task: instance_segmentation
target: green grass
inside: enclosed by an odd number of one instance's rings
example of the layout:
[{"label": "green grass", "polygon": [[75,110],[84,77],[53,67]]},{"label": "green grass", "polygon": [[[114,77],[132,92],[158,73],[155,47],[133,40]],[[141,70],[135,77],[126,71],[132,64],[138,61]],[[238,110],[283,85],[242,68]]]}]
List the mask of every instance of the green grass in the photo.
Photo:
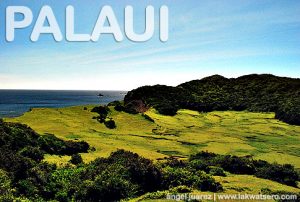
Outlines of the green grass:
[{"label": "green grass", "polygon": [[[237,194],[241,193],[248,194],[257,194],[262,193],[262,189],[267,189],[271,190],[276,193],[277,192],[299,193],[300,189],[281,184],[276,182],[264,179],[259,178],[249,175],[236,175],[228,174],[228,172],[226,177],[214,176],[215,180],[221,183],[223,187],[224,191],[221,193],[217,193],[220,194]],[[132,202],[145,201],[166,202],[171,200],[162,199],[158,200],[145,199],[148,194],[139,197],[128,201]],[[200,195],[213,195],[213,193],[209,192],[202,192],[198,190],[194,190],[189,194]],[[222,200],[225,201],[238,201],[236,200]],[[213,201],[211,200],[202,200],[205,201]],[[250,201],[252,200],[248,200],[246,201]],[[269,201],[271,200],[266,200]]]},{"label": "green grass", "polygon": [[[274,113],[257,113],[228,111],[222,112],[199,113],[194,111],[186,110],[180,110],[177,115],[173,117],[160,115],[153,109],[149,110],[146,114],[152,118],[155,122],[147,121],[141,114],[135,115],[115,111],[112,107],[109,116],[115,120],[117,127],[116,129],[109,129],[103,124],[92,118],[98,114],[90,112],[94,106],[87,106],[88,110],[84,110],[84,106],[73,107],[54,109],[34,109],[20,117],[14,118],[7,118],[6,121],[15,122],[20,122],[28,125],[40,134],[50,133],[67,140],[85,140],[96,150],[86,154],[82,154],[84,161],[88,162],[98,157],[106,157],[113,151],[119,149],[123,149],[135,152],[147,158],[154,160],[158,160],[167,156],[176,156],[184,158],[203,150],[223,154],[240,155],[238,156],[251,155],[255,158],[266,160],[270,162],[287,163],[293,164],[295,167],[300,168],[300,127],[289,125],[274,119]],[[223,185],[225,193],[234,193],[238,192],[249,193],[259,193],[261,189],[268,188],[274,191],[283,191],[299,193],[300,189],[290,187],[275,182],[246,175],[232,175],[230,174],[226,177],[214,177]],[[56,156],[47,155],[46,160],[53,163],[64,164],[70,160],[70,156]]]},{"label": "green grass", "polygon": [[[83,154],[84,161],[90,161],[100,156],[106,157],[113,151],[117,149],[124,149],[136,152],[143,156],[154,160],[169,156],[187,157],[191,154],[204,150],[221,154],[244,155],[251,155],[255,158],[266,160],[270,162],[287,163],[295,165],[295,167],[300,168],[300,127],[289,125],[274,119],[274,113],[258,113],[227,111],[221,112],[200,113],[189,110],[180,110],[177,115],[173,117],[160,115],[154,110],[149,110],[146,114],[156,121],[154,123],[146,119],[141,115],[133,115],[122,112],[114,111],[112,107],[109,116],[115,120],[117,127],[116,129],[109,129],[91,117],[98,115],[90,112],[93,106],[87,106],[89,110],[84,110],[83,106],[72,107],[55,109],[34,109],[20,117],[6,119],[6,121],[15,122],[20,122],[28,125],[41,134],[50,133],[64,139],[78,139],[87,141],[96,150],[87,154]],[[46,157],[53,161],[57,158],[60,163],[69,158],[62,158]]]}]

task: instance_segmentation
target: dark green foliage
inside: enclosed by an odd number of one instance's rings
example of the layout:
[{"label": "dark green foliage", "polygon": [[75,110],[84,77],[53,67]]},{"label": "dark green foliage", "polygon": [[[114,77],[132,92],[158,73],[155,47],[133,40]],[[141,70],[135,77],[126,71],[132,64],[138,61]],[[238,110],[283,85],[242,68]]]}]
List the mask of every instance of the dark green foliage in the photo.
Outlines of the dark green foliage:
[{"label": "dark green foliage", "polygon": [[20,152],[20,155],[26,157],[27,157],[39,162],[40,161],[44,158],[44,151],[40,150],[40,148],[36,147],[26,146],[28,147],[24,147]]},{"label": "dark green foliage", "polygon": [[88,144],[84,142],[74,142],[70,141],[66,142],[57,138],[52,135],[40,136],[27,126],[19,124],[0,122],[0,169],[6,172],[11,181],[11,185],[17,195],[25,195],[31,198],[37,196],[46,199],[51,198],[53,194],[45,189],[51,174],[56,167],[43,162],[41,162],[43,155],[49,151],[52,153],[65,155],[66,154],[74,154],[71,152],[82,151],[87,151],[88,147]]},{"label": "dark green foliage", "polygon": [[125,107],[122,105],[116,105],[114,108],[115,110],[120,112],[125,110]]},{"label": "dark green foliage", "polygon": [[[71,201],[118,201],[139,196],[151,192],[157,192],[157,197],[165,194],[164,190],[180,192],[190,192],[192,188],[204,191],[216,192],[222,190],[221,184],[215,181],[211,175],[224,175],[223,169],[231,173],[252,174],[264,178],[277,181],[284,184],[294,186],[299,177],[291,165],[270,164],[264,161],[253,160],[249,157],[239,157],[202,152],[193,156],[188,160],[179,160],[172,158],[162,163],[155,164],[150,160],[128,151],[120,150],[114,152],[107,158],[99,158],[88,164],[83,164],[81,156],[77,153],[88,149],[87,143],[66,141],[61,140],[52,135],[40,136],[26,126],[18,124],[11,124],[0,122],[0,201],[12,201],[19,197],[26,198],[32,201],[60,201],[64,202]],[[70,162],[78,166],[69,165],[58,168],[54,165],[41,161],[44,153],[54,154],[73,155]],[[24,142],[18,142],[19,138]]]},{"label": "dark green foliage", "polygon": [[107,106],[97,106],[99,107],[94,107],[91,111],[91,112],[95,112],[99,114],[100,115],[102,115],[107,116],[110,110],[109,109]]},{"label": "dark green foliage", "polygon": [[299,96],[292,99],[292,98],[286,102],[281,104],[279,108],[277,109],[275,118],[276,118],[287,123],[295,125],[300,125],[300,100],[299,98],[300,94],[296,95]]},{"label": "dark green foliage", "polygon": [[8,173],[3,170],[0,169],[0,201],[3,202],[10,202],[14,201],[15,197],[14,196],[14,191],[12,187],[12,183],[10,177],[9,179]]},{"label": "dark green foliage", "polygon": [[95,107],[90,111],[98,113],[99,115],[99,116],[95,118],[101,123],[104,123],[106,118],[107,118],[109,111],[110,111],[108,107],[106,106],[97,106],[99,107]]},{"label": "dark green foliage", "polygon": [[240,157],[228,155],[218,155],[213,153],[205,152],[201,152],[197,154],[190,157],[190,166],[195,169],[198,170],[210,171],[211,166],[216,166],[222,168],[226,171],[236,174],[243,174],[254,175],[261,178],[268,179],[287,185],[296,187],[296,184],[300,177],[299,175],[293,166],[289,164],[281,165],[275,163],[271,164],[265,161],[261,160],[255,160],[248,156],[244,157]]},{"label": "dark green foliage", "polygon": [[151,192],[160,189],[162,179],[160,170],[149,160],[141,157],[136,154],[122,150],[112,153],[107,159],[99,158],[87,165],[86,169],[81,173],[85,183],[82,186],[76,198],[86,201],[118,201],[123,198],[138,196],[147,192]]},{"label": "dark green foliage", "polygon": [[110,103],[109,102],[108,106],[113,106],[116,111],[124,111],[125,109],[123,102],[118,101],[114,101]]},{"label": "dark green foliage", "polygon": [[209,169],[209,174],[215,176],[226,176],[225,172],[224,172],[223,168],[214,166],[210,166]]},{"label": "dark green foliage", "polygon": [[46,134],[48,135],[40,136],[38,140],[41,149],[50,154],[65,155],[71,155],[77,153],[85,153],[88,151],[89,147],[88,143],[87,143],[83,141],[78,142],[70,141],[64,141],[58,138],[52,134]]},{"label": "dark green foliage", "polygon": [[27,146],[31,146],[34,147],[38,146],[38,144],[37,140],[40,136],[36,133],[30,128],[26,126],[21,124],[5,123],[1,121],[0,122],[0,147],[3,148],[5,147],[13,151],[18,151],[23,148]]},{"label": "dark green foliage", "polygon": [[254,174],[258,177],[272,180],[284,184],[291,186],[297,187],[297,181],[300,180],[300,178],[298,174],[293,166],[289,164],[282,165],[276,164],[271,164],[266,166],[258,168],[256,173]]},{"label": "dark green foliage", "polygon": [[202,171],[196,171],[186,168],[177,168],[165,167],[163,171],[164,180],[163,183],[164,187],[168,189],[174,187],[185,185],[185,186],[192,187],[198,189],[202,191],[211,191],[215,192],[223,190],[222,189],[222,187],[220,183],[216,182],[213,178]]},{"label": "dark green foliage", "polygon": [[165,115],[172,116],[176,115],[177,112],[179,108],[177,105],[173,105],[172,103],[164,103],[160,104],[155,106],[155,107],[160,114]]},{"label": "dark green foliage", "polygon": [[115,121],[111,119],[107,120],[105,120],[104,123],[105,126],[110,129],[115,129],[116,127]]},{"label": "dark green foliage", "polygon": [[75,165],[77,165],[83,163],[83,160],[80,154],[73,154],[71,157],[70,162]]},{"label": "dark green foliage", "polygon": [[129,175],[132,180],[133,181],[138,184],[141,188],[140,192],[144,192],[142,193],[154,191],[160,188],[161,178],[161,173],[159,169],[149,160],[139,156],[138,154],[122,150],[118,150],[117,152],[112,153],[110,157],[108,159],[109,162],[111,162],[122,165],[124,167],[129,171]]},{"label": "dark green foliage", "polygon": [[[108,117],[109,112],[110,110],[108,106],[98,106],[100,107],[96,107],[92,109],[92,112],[95,112],[99,114],[99,116],[94,118],[96,119],[100,122],[98,123],[104,123],[105,126],[110,129],[114,129],[116,128],[116,124],[114,120],[113,119]],[[119,105],[117,104],[121,102],[114,101],[116,102],[110,103],[110,107],[111,106],[114,104]]]},{"label": "dark green foliage", "polygon": [[184,83],[176,87],[172,87],[159,85],[153,86],[145,86],[128,92],[124,99],[126,112],[132,113],[143,112],[139,106],[143,105],[157,109],[159,113],[167,115],[175,115],[178,109],[187,109],[196,110],[202,112],[208,112],[216,110],[235,110],[239,111],[244,110],[263,112],[276,112],[276,118],[290,124],[300,125],[300,79],[294,79],[281,77],[277,77],[272,75],[258,75],[254,74],[240,77],[236,79],[228,79],[218,75],[211,76],[200,80],[196,80]]},{"label": "dark green foliage", "polygon": [[127,197],[135,196],[137,191],[138,187],[137,185],[132,183],[126,176],[127,174],[125,169],[116,165],[113,165],[104,170],[99,174],[97,175],[93,181],[87,181],[81,186],[79,191],[75,199],[86,201],[114,201],[120,201],[120,199],[129,198]]}]

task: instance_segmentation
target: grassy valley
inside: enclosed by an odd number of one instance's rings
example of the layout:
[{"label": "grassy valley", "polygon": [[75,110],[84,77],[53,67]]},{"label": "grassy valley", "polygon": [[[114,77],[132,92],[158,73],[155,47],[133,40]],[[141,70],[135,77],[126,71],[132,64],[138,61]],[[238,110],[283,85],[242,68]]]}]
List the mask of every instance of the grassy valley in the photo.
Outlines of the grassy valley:
[{"label": "grassy valley", "polygon": [[[110,116],[116,121],[117,129],[109,129],[92,118],[97,114],[90,111],[94,107],[89,105],[85,111],[83,106],[75,107],[56,109],[34,109],[21,117],[5,120],[12,122],[20,122],[28,125],[41,134],[54,134],[58,137],[68,140],[80,139],[88,142],[96,150],[83,155],[84,160],[88,162],[100,156],[105,157],[117,149],[123,149],[132,151],[150,159],[155,160],[170,156],[185,158],[200,151],[208,151],[223,154],[229,154],[243,156],[248,155],[271,162],[286,163],[291,163],[297,167],[300,168],[300,127],[287,124],[277,120],[274,117],[274,113],[261,113],[226,111],[222,112],[218,111],[206,113],[201,113],[189,110],[181,110],[174,116],[168,116],[159,114],[156,110],[152,109],[145,113],[155,121],[153,122],[148,120],[140,114],[135,115],[117,111],[110,107]],[[61,162],[61,158],[49,156],[50,160]]]},{"label": "grassy valley", "polygon": [[[91,162],[100,157],[109,157],[111,153],[121,149],[134,152],[145,158],[153,160],[155,164],[160,164],[171,158],[185,161],[192,155],[202,151],[241,156],[250,156],[254,159],[265,160],[270,163],[276,162],[280,164],[291,164],[298,169],[300,168],[300,156],[298,148],[300,147],[300,127],[284,123],[274,118],[275,113],[262,113],[227,111],[217,111],[205,113],[189,110],[179,110],[175,116],[160,115],[155,109],[150,109],[144,114],[132,114],[116,111],[112,105],[109,109],[108,117],[112,118],[116,124],[116,129],[110,129],[93,118],[98,114],[90,111],[96,106],[78,106],[74,107],[55,109],[34,109],[20,117],[4,120],[11,122],[21,122],[31,127],[40,134],[53,134],[64,140],[85,140],[90,146],[89,153],[80,153],[85,163]],[[252,174],[242,173],[244,174],[231,173],[226,171],[226,176],[213,176],[214,180],[223,186],[221,193],[262,193],[262,189],[274,192],[278,191],[290,193],[299,193],[300,189],[282,184],[271,180],[258,178]],[[45,154],[45,160],[50,163],[54,163],[61,167],[68,166],[71,156]],[[131,201],[146,201],[157,197],[164,199],[167,192],[157,192],[141,196]],[[191,193],[207,193],[200,190],[192,189]]]}]

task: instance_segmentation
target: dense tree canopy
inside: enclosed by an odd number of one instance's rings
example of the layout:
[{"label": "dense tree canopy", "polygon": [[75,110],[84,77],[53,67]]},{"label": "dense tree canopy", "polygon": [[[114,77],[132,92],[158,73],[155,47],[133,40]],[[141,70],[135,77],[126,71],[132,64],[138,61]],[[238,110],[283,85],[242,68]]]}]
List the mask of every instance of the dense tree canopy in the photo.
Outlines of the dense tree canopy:
[{"label": "dense tree canopy", "polygon": [[[190,109],[205,112],[217,110],[234,110],[239,111],[244,110],[260,112],[276,112],[276,118],[290,124],[300,125],[300,79],[295,79],[275,76],[266,74],[262,75],[253,74],[244,76],[234,79],[230,79],[217,75],[212,76],[205,78],[184,83],[176,87],[158,85],[154,86],[144,86],[128,92],[124,99],[125,107],[128,112],[145,112],[140,110],[142,105],[147,106],[141,109],[146,109],[150,107],[157,109],[159,113],[167,115],[175,115],[178,109]],[[132,103],[139,103],[138,105]]]}]

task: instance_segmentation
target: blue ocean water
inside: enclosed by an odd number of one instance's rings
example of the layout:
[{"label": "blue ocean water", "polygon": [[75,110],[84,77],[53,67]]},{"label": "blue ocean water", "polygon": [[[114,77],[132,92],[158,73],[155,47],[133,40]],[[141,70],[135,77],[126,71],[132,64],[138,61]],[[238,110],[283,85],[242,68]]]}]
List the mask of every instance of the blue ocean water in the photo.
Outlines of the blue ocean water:
[{"label": "blue ocean water", "polygon": [[[91,104],[107,104],[110,102],[117,100],[122,100],[127,92],[121,91],[66,91],[44,90],[0,90],[0,118],[9,117],[14,117],[19,116],[26,112],[32,108],[57,108],[71,106]],[[97,96],[101,94],[104,96]]]}]

